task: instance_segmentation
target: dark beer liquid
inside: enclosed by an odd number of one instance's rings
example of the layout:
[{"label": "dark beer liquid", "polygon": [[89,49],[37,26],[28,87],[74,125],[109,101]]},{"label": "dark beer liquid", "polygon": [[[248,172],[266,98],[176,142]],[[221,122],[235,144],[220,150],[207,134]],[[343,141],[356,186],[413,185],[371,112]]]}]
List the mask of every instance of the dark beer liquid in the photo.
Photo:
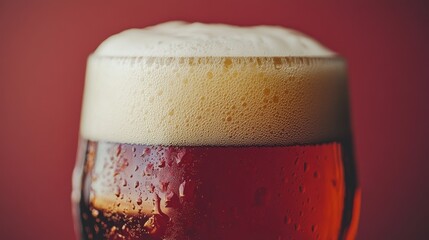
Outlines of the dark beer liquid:
[{"label": "dark beer liquid", "polygon": [[299,239],[353,239],[358,216],[352,212],[359,206],[359,195],[356,191],[356,184],[350,144],[335,142],[307,145],[283,146],[213,146],[195,147],[153,146],[87,141],[82,139],[75,179],[81,186],[80,198],[75,204],[75,213],[80,239],[141,239],[154,240],[169,239],[173,240],[248,239],[262,240]]}]

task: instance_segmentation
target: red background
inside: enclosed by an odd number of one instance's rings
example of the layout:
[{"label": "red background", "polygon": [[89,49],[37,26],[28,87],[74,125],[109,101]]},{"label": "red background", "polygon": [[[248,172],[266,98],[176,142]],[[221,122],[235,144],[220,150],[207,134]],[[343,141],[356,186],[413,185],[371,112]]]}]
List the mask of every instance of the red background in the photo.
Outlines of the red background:
[{"label": "red background", "polygon": [[181,19],[190,21],[223,22],[242,25],[257,24],[278,24],[298,29],[314,37],[346,58],[349,64],[352,113],[360,181],[363,191],[363,201],[358,239],[423,239],[429,232],[429,188],[426,184],[429,167],[429,100],[429,47],[429,6],[423,1],[377,1],[371,0],[349,1],[296,1],[276,0],[254,1],[209,0],[167,1],[71,1],[67,3],[59,1],[8,1],[0,0],[0,215],[0,239],[74,239],[70,206],[71,174],[75,159],[86,58],[106,36],[131,27],[142,27],[171,19]]}]

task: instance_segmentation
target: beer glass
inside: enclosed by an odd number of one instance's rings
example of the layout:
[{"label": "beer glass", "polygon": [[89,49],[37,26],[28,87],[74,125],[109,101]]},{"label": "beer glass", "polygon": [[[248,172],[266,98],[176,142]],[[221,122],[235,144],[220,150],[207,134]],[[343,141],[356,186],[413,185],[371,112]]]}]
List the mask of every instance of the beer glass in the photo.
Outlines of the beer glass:
[{"label": "beer glass", "polygon": [[[73,199],[76,231],[79,239],[276,239],[353,239],[356,231],[360,198],[356,179],[349,121],[346,66],[344,60],[307,37],[294,31],[275,27],[241,28],[223,25],[170,23],[144,30],[130,30],[108,39],[88,59],[78,155],[73,177]],[[287,39],[278,41],[274,36]]]}]

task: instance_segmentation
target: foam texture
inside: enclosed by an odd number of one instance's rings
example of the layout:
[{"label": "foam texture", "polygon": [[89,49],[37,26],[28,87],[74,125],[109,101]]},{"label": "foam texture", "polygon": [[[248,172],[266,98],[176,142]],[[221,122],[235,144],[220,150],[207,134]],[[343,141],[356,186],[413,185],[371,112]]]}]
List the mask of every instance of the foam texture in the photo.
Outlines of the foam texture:
[{"label": "foam texture", "polygon": [[348,133],[346,76],[345,65],[342,60],[313,40],[295,31],[278,27],[262,26],[245,28],[225,25],[189,24],[181,22],[171,22],[144,29],[128,30],[107,39],[88,60],[81,125],[81,135],[88,139],[129,143],[175,145],[277,145],[311,143],[340,139]]},{"label": "foam texture", "polygon": [[311,56],[315,57],[320,56],[332,56],[334,53],[300,32],[276,26],[264,26],[242,27],[220,24],[187,23],[178,21],[174,21],[161,24],[143,29],[131,29],[110,37],[99,46],[95,54],[101,56],[129,57],[136,56],[174,56],[176,57],[205,56]]},{"label": "foam texture", "polygon": [[342,139],[348,132],[346,74],[344,62],[338,58],[256,58],[248,57],[166,58],[158,57],[122,58],[102,57],[93,55],[89,58],[87,71],[81,127],[81,135],[87,139],[128,143],[195,146],[202,145],[283,145],[313,143]]}]

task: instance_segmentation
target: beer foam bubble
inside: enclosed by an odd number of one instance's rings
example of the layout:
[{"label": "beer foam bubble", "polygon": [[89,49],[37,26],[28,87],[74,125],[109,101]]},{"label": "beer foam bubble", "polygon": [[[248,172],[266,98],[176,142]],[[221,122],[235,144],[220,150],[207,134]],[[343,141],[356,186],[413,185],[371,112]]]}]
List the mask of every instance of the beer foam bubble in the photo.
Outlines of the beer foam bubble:
[{"label": "beer foam bubble", "polygon": [[[239,48],[241,56],[227,57],[225,52],[235,55],[237,50],[225,51],[238,42],[234,36],[241,36],[232,30],[242,31],[237,27],[216,26],[205,28],[200,25],[187,25],[173,23],[144,30],[131,30],[140,37],[124,38],[127,34],[111,38],[104,42],[88,60],[81,124],[81,136],[91,140],[158,145],[185,145],[189,146],[212,145],[282,145],[312,143],[337,140],[349,134],[345,63],[338,56],[308,57],[309,51],[302,55],[277,57],[268,55],[286,54],[300,54],[295,50],[282,50],[279,44],[275,45],[278,51],[265,45],[258,45],[256,40],[247,41],[262,49],[251,49]],[[202,46],[197,44],[204,37],[220,35],[220,29],[226,29],[232,34],[230,39],[226,33],[222,34],[225,46],[218,42],[222,56],[211,56],[212,50],[198,49]],[[255,27],[242,30],[256,39],[271,39],[276,43],[282,42],[280,32],[287,31],[276,27],[276,34],[263,30],[271,27]],[[179,29],[186,29],[184,39],[195,39],[191,35],[195,33],[197,41],[174,40],[168,33],[177,25]],[[185,57],[185,51],[169,52],[180,42],[186,45],[183,49],[191,49],[191,44],[196,44],[193,51],[189,50],[191,57]],[[144,31],[161,33],[152,37],[148,46],[143,37],[150,35]],[[152,44],[158,35],[161,42],[155,51]],[[329,51],[318,47],[320,55],[328,55]],[[306,39],[314,47],[313,40]],[[244,56],[248,55],[266,55],[268,56]],[[276,41],[271,35],[277,35]]]},{"label": "beer foam bubble", "polygon": [[173,56],[177,57],[204,56],[329,56],[335,54],[307,36],[297,31],[276,26],[262,26],[242,27],[220,24],[187,23],[178,21],[165,23],[142,29],[131,29],[112,36],[103,42],[98,48],[94,54],[104,56]]}]

